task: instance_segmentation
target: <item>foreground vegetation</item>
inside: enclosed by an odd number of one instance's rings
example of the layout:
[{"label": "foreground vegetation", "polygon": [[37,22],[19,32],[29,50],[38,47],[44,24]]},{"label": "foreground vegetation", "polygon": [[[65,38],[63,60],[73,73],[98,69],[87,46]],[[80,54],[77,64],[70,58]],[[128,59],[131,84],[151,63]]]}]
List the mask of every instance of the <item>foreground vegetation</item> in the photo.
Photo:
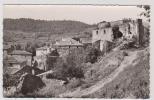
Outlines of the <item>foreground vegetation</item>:
[{"label": "foreground vegetation", "polygon": [[[36,95],[40,94],[43,90],[43,96],[52,97],[79,97],[90,98],[88,97],[95,98],[142,98],[146,99],[149,98],[149,49],[147,48],[148,49],[143,49],[139,50],[135,49],[133,50],[129,50],[114,52],[109,53],[108,55],[103,57],[98,61],[93,64],[88,63],[82,64],[82,69],[83,67],[82,74],[81,72],[75,75],[77,75],[78,76],[73,76],[69,79],[67,84],[61,85],[60,82],[56,84],[52,84],[52,87],[49,81],[51,81],[50,78],[44,80],[48,80],[47,85],[48,86],[36,92]],[[121,69],[125,65],[125,68],[119,72],[115,78],[110,76],[115,75],[116,75],[116,72]],[[126,61],[127,56],[130,59],[134,59],[129,63],[131,64],[127,64],[127,59]],[[112,81],[107,84],[104,84],[108,79],[110,77]],[[103,87],[99,87],[103,84],[105,85]],[[94,91],[97,87],[97,91],[95,93]],[[133,52],[137,52],[135,56]],[[83,77],[78,77],[83,74]],[[67,66],[65,66],[66,71],[67,70]],[[74,72],[70,72],[68,73],[73,73],[75,74]],[[122,64],[126,63],[123,66]],[[45,91],[48,90],[50,91]]]}]

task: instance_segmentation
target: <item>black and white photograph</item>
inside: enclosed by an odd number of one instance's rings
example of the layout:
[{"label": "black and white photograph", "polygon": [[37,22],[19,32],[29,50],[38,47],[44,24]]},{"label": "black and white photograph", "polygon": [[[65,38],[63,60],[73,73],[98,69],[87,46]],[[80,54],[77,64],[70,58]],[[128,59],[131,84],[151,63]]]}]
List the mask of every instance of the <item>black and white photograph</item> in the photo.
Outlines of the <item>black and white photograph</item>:
[{"label": "black and white photograph", "polygon": [[35,5],[31,4],[23,5],[11,4],[9,5],[3,5],[3,69],[2,73],[3,79],[3,97],[6,98],[93,98],[116,99],[150,99],[150,30],[150,13],[151,9],[150,5]]}]

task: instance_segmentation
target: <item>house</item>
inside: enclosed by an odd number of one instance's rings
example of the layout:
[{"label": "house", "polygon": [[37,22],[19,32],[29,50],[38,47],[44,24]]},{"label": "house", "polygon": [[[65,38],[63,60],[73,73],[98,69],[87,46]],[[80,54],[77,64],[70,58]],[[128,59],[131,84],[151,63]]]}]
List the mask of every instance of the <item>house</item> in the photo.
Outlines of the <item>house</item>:
[{"label": "house", "polygon": [[77,48],[75,49],[82,48],[83,48],[83,44],[78,41],[75,40],[71,38],[63,38],[59,41],[55,41],[57,42],[54,44],[55,49],[56,48],[60,55],[61,56],[66,54],[70,52],[69,51],[72,49],[74,49]]},{"label": "house", "polygon": [[9,55],[17,59],[20,63],[25,62],[28,64],[26,65],[31,65],[32,53],[26,51],[20,50],[14,50],[13,52],[9,53]]},{"label": "house", "polygon": [[82,37],[81,36],[80,41],[83,45],[92,45],[92,41],[91,37]]},{"label": "house", "polygon": [[6,67],[6,73],[10,74],[14,74],[16,72],[21,68],[20,64],[21,63],[17,61],[14,57],[10,56],[9,58],[9,56],[4,59],[3,60],[4,64],[5,63],[3,67]]},{"label": "house", "polygon": [[[34,60],[36,60],[38,64],[38,68],[42,70],[46,70],[45,71],[47,70],[46,63],[47,57],[50,52],[54,50],[55,49],[50,46],[45,46],[43,47],[37,48],[36,51],[36,57],[34,57]],[[48,44],[49,44],[49,43],[48,42]]]},{"label": "house", "polygon": [[49,40],[49,37],[39,37],[38,40],[40,41],[44,41],[44,42]]},{"label": "house", "polygon": [[137,44],[141,45],[143,40],[144,28],[143,29],[142,19],[133,20],[127,19],[123,19],[125,20],[121,20],[110,22],[103,22],[99,23],[97,28],[92,31],[92,43],[94,44],[95,42],[100,40],[100,50],[102,51],[105,45],[103,44],[106,43],[113,42],[118,39],[124,38],[125,39],[129,39],[136,38],[137,42]]},{"label": "house", "polygon": [[16,68],[20,68],[20,64],[14,57],[10,56],[10,58],[9,56],[3,60],[6,61],[9,65],[11,67]]},{"label": "house", "polygon": [[46,70],[46,65],[47,55],[38,55],[40,56],[35,56],[34,59],[36,62],[37,60],[38,66],[36,67],[42,70]]},{"label": "house", "polygon": [[50,52],[52,48],[49,47],[49,46],[46,46],[38,48],[36,50],[36,56],[40,56],[47,55],[49,52],[50,54]]},{"label": "house", "polygon": [[75,48],[82,47],[84,45],[80,43],[80,42],[75,40],[71,38],[62,38],[61,40],[56,42],[54,45],[58,47],[63,48],[63,47],[66,48]]}]

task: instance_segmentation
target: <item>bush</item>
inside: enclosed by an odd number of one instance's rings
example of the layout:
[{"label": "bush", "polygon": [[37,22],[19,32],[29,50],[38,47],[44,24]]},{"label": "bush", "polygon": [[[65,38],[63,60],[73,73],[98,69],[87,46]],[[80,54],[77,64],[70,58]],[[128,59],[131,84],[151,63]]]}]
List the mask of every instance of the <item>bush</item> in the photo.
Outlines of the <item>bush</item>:
[{"label": "bush", "polygon": [[10,75],[6,73],[7,74],[3,74],[3,87],[5,88],[13,86],[17,86],[18,82],[19,76],[15,75]]},{"label": "bush", "polygon": [[[86,58],[86,62],[88,62],[95,63],[100,55],[101,55],[101,51],[95,48],[90,48],[90,50],[89,50],[87,55]],[[89,49],[89,48],[88,47],[88,49]]]},{"label": "bush", "polygon": [[41,89],[40,89],[37,91],[35,91],[35,95],[37,95],[34,97],[47,97],[45,98],[50,97],[48,98],[54,97],[58,97],[59,94],[63,93],[67,90],[65,86],[61,85],[61,81],[56,80],[52,79],[54,80],[47,79],[43,79],[43,82],[47,85]]},{"label": "bush", "polygon": [[68,81],[68,78],[75,78],[73,77],[78,78],[82,78],[84,77],[84,73],[81,65],[84,61],[83,60],[83,56],[79,54],[79,52],[75,50],[71,50],[73,51],[70,51],[69,55],[64,59],[60,58],[59,57],[54,65],[55,66],[54,71],[54,72],[51,76],[50,74],[46,77],[49,78],[54,78],[66,81]]},{"label": "bush", "polygon": [[79,79],[74,78],[70,80],[68,85],[67,86],[68,89],[72,89],[77,87],[80,86],[81,86],[81,84],[85,83],[80,79]]},{"label": "bush", "polygon": [[56,65],[55,63],[56,68],[54,68],[54,73],[50,74],[49,74],[45,77],[48,79],[55,79],[62,80],[66,82],[68,82],[67,77],[68,77],[67,68],[67,67],[62,60],[62,59],[59,58],[56,63]]},{"label": "bush", "polygon": [[57,50],[54,50],[48,55],[47,56],[46,62],[47,66],[47,70],[53,69],[55,66],[55,64],[59,56],[59,54]]},{"label": "bush", "polygon": [[84,64],[84,57],[83,56],[85,55],[81,55],[78,51],[73,50],[66,58],[66,64],[68,69],[67,69],[69,77],[73,78],[72,77],[80,78],[84,77],[83,71],[82,67],[83,69],[82,64],[83,62]]},{"label": "bush", "polygon": [[59,56],[59,54],[57,50],[57,49],[54,50],[48,55],[53,56]]},{"label": "bush", "polygon": [[46,86],[45,85],[41,79],[40,77],[29,74],[27,74],[24,79],[23,82],[21,90],[22,93],[26,95],[27,93],[31,93],[35,91],[35,90],[39,90],[37,89],[44,87],[42,86]]}]

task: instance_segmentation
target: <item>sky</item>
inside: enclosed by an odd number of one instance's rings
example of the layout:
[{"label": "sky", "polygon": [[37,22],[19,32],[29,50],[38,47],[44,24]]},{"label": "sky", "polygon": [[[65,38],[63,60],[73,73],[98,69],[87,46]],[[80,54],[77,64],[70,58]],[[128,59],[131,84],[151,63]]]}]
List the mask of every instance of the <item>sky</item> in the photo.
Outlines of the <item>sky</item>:
[{"label": "sky", "polygon": [[102,21],[112,21],[119,20],[125,18],[134,18],[132,19],[140,18],[139,14],[144,10],[135,6],[105,6],[99,5],[95,6],[89,5],[4,5],[3,10],[4,18],[14,18],[12,19],[21,18],[30,18],[34,19],[51,20],[71,20],[80,21],[89,24],[94,24],[98,23]]}]

